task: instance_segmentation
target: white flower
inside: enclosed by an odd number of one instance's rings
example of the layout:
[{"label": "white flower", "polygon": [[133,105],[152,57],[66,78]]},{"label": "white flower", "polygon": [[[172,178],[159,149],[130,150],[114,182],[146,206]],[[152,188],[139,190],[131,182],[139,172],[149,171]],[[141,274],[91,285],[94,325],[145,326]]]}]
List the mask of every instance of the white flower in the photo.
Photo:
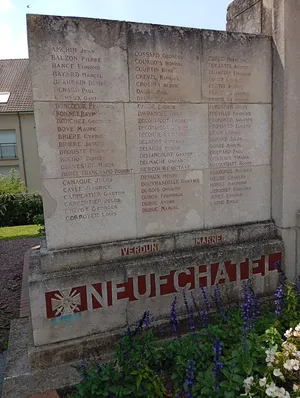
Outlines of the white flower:
[{"label": "white flower", "polygon": [[294,353],[296,351],[297,347],[293,344],[288,342],[286,342],[282,343],[282,345],[283,349],[291,353]]},{"label": "white flower", "polygon": [[259,380],[259,385],[262,387],[266,385],[266,381],[267,381],[266,377],[263,378]]},{"label": "white flower", "polygon": [[300,391],[300,385],[293,384],[293,391],[296,392]]},{"label": "white flower", "polygon": [[[290,398],[290,395],[288,391],[286,391],[282,386],[278,392],[278,397],[282,397],[282,398],[286,397]],[[280,394],[281,392],[281,396]]]},{"label": "white flower", "polygon": [[298,359],[300,359],[300,351],[296,351],[294,354],[294,356]]},{"label": "white flower", "polygon": [[266,395],[271,397],[286,398],[290,398],[290,394],[282,387],[282,388],[277,387],[273,381],[271,384],[267,386],[266,393]]},{"label": "white flower", "polygon": [[246,378],[243,383],[245,390],[246,394],[247,392],[248,394],[251,389],[252,384],[253,386],[254,380],[253,376]]},{"label": "white flower", "polygon": [[295,331],[297,330],[293,331],[293,336],[299,338],[300,336],[300,331]]},{"label": "white flower", "polygon": [[293,329],[291,328],[287,330],[284,335],[287,339],[288,338],[292,336]]},{"label": "white flower", "polygon": [[299,370],[299,361],[296,359],[289,359],[291,360],[287,360],[284,364],[285,365],[283,365],[285,369],[290,370]]},{"label": "white flower", "polygon": [[287,360],[284,364],[285,365],[283,365],[285,369],[290,370],[292,370],[292,365],[291,360]]},{"label": "white flower", "polygon": [[273,375],[276,377],[278,377],[283,380],[284,378],[284,377],[281,371],[279,371],[281,370],[277,368],[273,370]]},{"label": "white flower", "polygon": [[268,349],[265,351],[266,355],[266,362],[268,363],[268,367],[270,363],[271,364],[275,361],[275,357],[277,349],[278,348],[277,345],[275,346],[271,347],[273,348]]},{"label": "white flower", "polygon": [[266,390],[266,395],[272,397],[276,397],[275,393],[276,393],[277,388],[275,384],[273,382],[269,385],[268,386]]},{"label": "white flower", "polygon": [[296,331],[300,332],[300,322],[295,328]]}]

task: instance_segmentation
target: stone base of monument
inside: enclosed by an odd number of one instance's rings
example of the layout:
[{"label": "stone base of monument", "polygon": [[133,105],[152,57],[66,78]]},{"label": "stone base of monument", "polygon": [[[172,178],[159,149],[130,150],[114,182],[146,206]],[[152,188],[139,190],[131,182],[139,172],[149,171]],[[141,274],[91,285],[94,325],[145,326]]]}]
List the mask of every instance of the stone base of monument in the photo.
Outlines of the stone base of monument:
[{"label": "stone base of monument", "polygon": [[32,344],[30,323],[28,318],[24,318],[11,321],[11,329],[10,333],[8,355],[6,365],[5,375],[2,394],[2,398],[27,398],[34,394],[40,393],[62,387],[73,385],[78,382],[80,378],[76,370],[69,364],[63,364],[59,366],[33,370],[30,364],[28,353]]},{"label": "stone base of monument", "polygon": [[[9,347],[8,367],[4,384],[4,398],[16,398],[15,391],[31,394],[72,384],[79,379],[71,364],[94,354],[100,354],[102,362],[108,358],[113,348],[117,336],[142,317],[145,311],[150,311],[154,316],[157,325],[168,324],[172,301],[176,295],[180,315],[184,318],[185,308],[181,293],[185,289],[189,301],[191,291],[201,308],[201,285],[207,289],[208,296],[213,296],[213,289],[218,284],[225,303],[240,301],[244,282],[248,281],[258,296],[269,296],[275,292],[278,280],[277,265],[282,266],[283,258],[283,248],[281,240],[276,237],[273,223],[266,222],[209,230],[189,232],[135,240],[130,240],[72,249],[50,251],[43,245],[40,250],[32,252],[30,263],[29,286],[31,316],[30,322],[22,320],[13,323]],[[31,388],[20,387],[24,381]]]}]

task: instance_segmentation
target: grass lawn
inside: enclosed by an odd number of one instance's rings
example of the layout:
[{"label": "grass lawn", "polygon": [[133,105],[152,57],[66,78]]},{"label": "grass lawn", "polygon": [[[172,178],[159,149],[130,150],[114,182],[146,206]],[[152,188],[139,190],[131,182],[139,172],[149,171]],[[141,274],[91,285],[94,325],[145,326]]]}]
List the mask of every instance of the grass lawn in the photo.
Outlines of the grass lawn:
[{"label": "grass lawn", "polygon": [[24,238],[33,237],[38,237],[39,235],[39,226],[37,225],[26,225],[24,226],[3,227],[0,227],[0,240],[7,240]]}]

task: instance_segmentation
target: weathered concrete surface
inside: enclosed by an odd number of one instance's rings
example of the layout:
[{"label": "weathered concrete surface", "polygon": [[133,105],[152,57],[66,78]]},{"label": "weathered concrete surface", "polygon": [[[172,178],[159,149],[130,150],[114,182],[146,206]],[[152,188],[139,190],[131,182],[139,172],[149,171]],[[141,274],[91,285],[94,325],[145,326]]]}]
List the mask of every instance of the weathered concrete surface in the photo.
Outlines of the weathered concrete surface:
[{"label": "weathered concrete surface", "polygon": [[[33,252],[29,282],[34,344],[36,347],[100,333],[116,333],[137,320],[148,309],[160,320],[168,319],[171,303],[175,295],[180,293],[183,288],[194,290],[196,298],[199,292],[199,284],[206,286],[209,292],[218,282],[221,286],[224,296],[229,300],[236,300],[240,295],[244,280],[249,280],[258,295],[268,295],[275,291],[277,282],[277,273],[274,269],[275,261],[281,261],[283,250],[281,241],[276,239],[265,239],[231,245],[222,245],[204,248],[197,246],[193,249],[161,253],[151,257],[147,256],[134,259],[92,265],[74,269],[63,267],[61,271],[44,273],[41,272],[39,253]],[[185,307],[180,301],[180,308]]]},{"label": "weathered concrete surface", "polygon": [[252,240],[271,239],[276,237],[276,230],[273,222],[261,222],[261,223],[238,225],[214,229],[192,231],[175,234],[158,236],[147,238],[143,238],[132,240],[119,241],[86,247],[79,247],[70,249],[52,250],[48,250],[45,241],[42,242],[40,253],[40,270],[44,273],[49,273],[58,271],[95,266],[112,262],[126,261],[132,259],[136,259],[147,256],[152,256],[161,255],[175,251],[191,249],[212,247],[222,245],[237,244]]},{"label": "weathered concrete surface", "polygon": [[7,354],[7,350],[6,350],[0,353],[0,396],[1,398],[3,383],[4,375],[5,371],[6,361]]},{"label": "weathered concrete surface", "polygon": [[233,0],[229,5],[227,9],[227,22],[240,14],[241,14],[249,9],[261,1],[262,0]]},{"label": "weathered concrete surface", "polygon": [[[271,103],[271,94],[272,76],[270,72],[272,67],[271,44],[271,40],[267,37],[242,33],[215,31],[203,31],[203,63],[202,74],[203,100],[212,103],[235,103],[239,104],[256,103]],[[214,76],[215,80],[211,80]]]},{"label": "weathered concrete surface", "polygon": [[272,20],[273,0],[235,0],[228,6],[227,15],[227,21],[226,30],[231,31],[260,34],[272,36]]},{"label": "weathered concrete surface", "polygon": [[28,349],[31,345],[30,338],[30,331],[28,318],[21,319],[12,321],[11,326],[8,355],[3,388],[2,398],[27,398],[34,394],[40,393],[54,389],[72,385],[79,382],[79,376],[74,368],[69,365],[63,365],[57,364],[57,366],[48,368],[47,370],[31,370],[28,358]]},{"label": "weathered concrete surface", "polygon": [[[200,66],[201,60],[199,56],[201,49],[201,40],[199,40],[199,30],[190,28],[176,27],[157,25],[132,23],[128,23],[127,28],[128,36],[128,56],[130,91],[130,100],[140,102],[166,102],[170,103],[183,102],[201,102],[201,84],[194,84],[200,80]],[[145,69],[138,69],[137,66],[155,66],[146,73],[151,73],[151,85],[140,86],[139,82],[148,83],[149,81],[144,73]],[[151,61],[145,64],[145,60]]]},{"label": "weathered concrete surface", "polygon": [[[32,77],[32,85],[34,101],[92,101],[102,101],[104,97],[106,102],[120,102],[129,100],[128,85],[126,39],[126,24],[123,22],[81,18],[78,24],[79,18],[38,15],[28,15],[29,54]],[[82,73],[92,73],[88,78],[88,84],[82,84],[85,77]],[[63,72],[73,72],[74,74],[63,75]]]},{"label": "weathered concrete surface", "polygon": [[[46,232],[48,249],[61,249],[178,232],[270,219],[270,180],[271,42],[268,37],[166,26],[75,18],[28,15],[30,58],[37,131],[42,169]],[[233,176],[224,183],[215,176],[225,166]]]},{"label": "weathered concrete surface", "polygon": [[242,11],[236,15],[232,15],[232,19],[227,20],[227,24],[226,27],[227,31],[234,32],[240,32],[256,34],[261,34],[261,24],[262,8],[262,4],[260,0],[252,6]]},{"label": "weathered concrete surface", "polygon": [[298,172],[300,168],[300,160],[299,156],[300,148],[299,121],[300,91],[300,75],[299,70],[300,50],[295,41],[295,37],[299,37],[300,31],[299,21],[300,13],[300,5],[298,1],[292,0],[275,0],[273,12],[274,17],[273,36],[274,43],[273,68],[273,89],[274,101],[273,110],[272,175],[272,216],[280,232],[286,246],[286,253],[290,256],[287,265],[289,277],[294,279],[299,273],[297,259],[296,237],[297,231],[297,214],[300,208],[300,188]]}]

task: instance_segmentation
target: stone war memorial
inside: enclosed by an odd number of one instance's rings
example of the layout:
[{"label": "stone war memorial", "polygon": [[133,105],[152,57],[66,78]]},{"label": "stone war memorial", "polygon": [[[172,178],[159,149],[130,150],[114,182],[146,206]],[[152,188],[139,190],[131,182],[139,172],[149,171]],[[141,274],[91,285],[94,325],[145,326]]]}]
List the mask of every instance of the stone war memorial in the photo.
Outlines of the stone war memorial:
[{"label": "stone war memorial", "polygon": [[[4,385],[4,397],[16,397],[14,391],[35,393],[71,384],[78,380],[69,364],[95,352],[109,356],[115,339],[147,311],[153,312],[157,326],[168,322],[171,303],[178,294],[180,309],[184,307],[181,290],[193,291],[196,297],[200,295],[200,286],[206,287],[210,295],[217,284],[224,299],[229,303],[238,300],[246,280],[259,296],[273,295],[278,281],[277,264],[292,278],[297,275],[297,215],[300,205],[295,173],[297,169],[297,142],[290,119],[297,106],[289,100],[287,92],[300,85],[299,73],[291,58],[292,43],[281,44],[288,30],[300,33],[296,22],[287,26],[285,18],[290,13],[300,16],[300,9],[294,0],[276,0],[266,13],[265,1],[243,2],[236,0],[228,9],[228,32],[95,19],[34,15],[28,15],[27,20],[35,120],[42,179],[46,237],[39,250],[32,251],[29,277],[30,319],[15,321],[12,325],[7,373]],[[243,11],[254,20],[243,33]],[[256,25],[268,27],[267,31],[248,31]]]}]

